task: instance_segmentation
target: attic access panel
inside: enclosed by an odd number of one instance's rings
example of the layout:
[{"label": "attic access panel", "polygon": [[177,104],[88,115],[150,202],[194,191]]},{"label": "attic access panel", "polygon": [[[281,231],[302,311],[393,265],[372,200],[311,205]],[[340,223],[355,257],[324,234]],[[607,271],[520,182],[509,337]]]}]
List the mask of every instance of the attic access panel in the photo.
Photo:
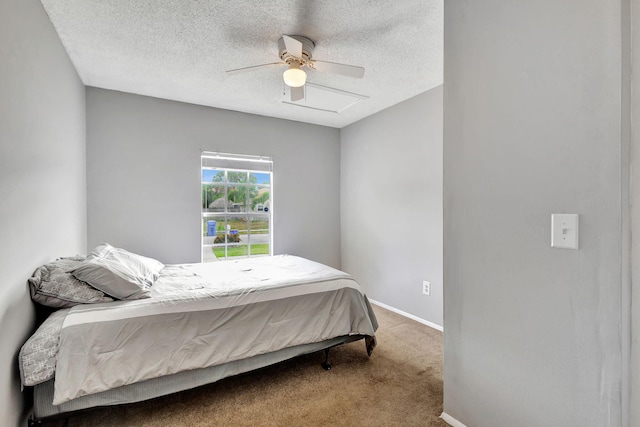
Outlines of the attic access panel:
[{"label": "attic access panel", "polygon": [[281,99],[282,103],[326,112],[339,113],[363,100],[368,99],[367,96],[341,90],[307,82],[305,85],[305,97],[298,101],[291,101],[290,96],[289,87],[285,85],[285,93]]}]

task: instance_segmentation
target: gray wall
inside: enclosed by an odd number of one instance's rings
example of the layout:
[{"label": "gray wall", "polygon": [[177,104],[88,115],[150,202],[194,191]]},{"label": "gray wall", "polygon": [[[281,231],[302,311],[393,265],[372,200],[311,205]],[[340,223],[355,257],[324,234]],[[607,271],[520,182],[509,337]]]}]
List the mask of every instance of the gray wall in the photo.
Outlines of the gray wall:
[{"label": "gray wall", "polygon": [[632,0],[630,4],[631,10],[630,17],[632,30],[630,35],[631,43],[631,56],[632,60],[631,67],[635,72],[631,73],[631,110],[630,116],[632,125],[630,160],[632,173],[631,196],[631,215],[632,239],[632,252],[631,265],[632,287],[631,296],[628,300],[631,308],[631,344],[630,367],[627,373],[628,382],[622,383],[630,388],[630,399],[628,403],[629,413],[629,426],[640,426],[640,257],[640,197],[640,133],[638,125],[640,121],[640,73],[635,70],[640,70],[640,26],[632,24],[640,22],[640,0]]},{"label": "gray wall", "polygon": [[339,133],[336,129],[98,89],[87,87],[87,177],[88,199],[88,242],[90,248],[103,241],[156,258],[166,263],[199,262],[201,256],[200,179],[200,150],[272,156],[274,163],[273,211],[274,225],[274,254],[290,253],[340,268],[340,234],[339,211],[340,154]]},{"label": "gray wall", "polygon": [[[469,426],[618,426],[621,421],[621,216],[622,172],[621,103],[621,2],[596,0],[516,2],[497,0],[478,2],[450,0],[445,4],[444,185],[445,371],[444,412]],[[580,250],[550,249],[550,215],[554,213],[580,213]]]},{"label": "gray wall", "polygon": [[37,266],[64,255],[74,255],[85,251],[86,241],[85,132],[84,89],[39,0],[2,0],[0,4],[0,201],[0,270],[3,276],[0,285],[0,425],[16,427],[22,418],[23,404],[17,370],[17,352],[34,326],[34,311],[28,295],[26,280]]},{"label": "gray wall", "polygon": [[[443,111],[442,102],[443,90],[440,86],[342,129],[341,134],[341,176],[342,267],[364,285],[370,298],[441,326],[443,314],[442,269],[443,258],[442,243],[442,136]],[[422,280],[431,282],[431,296],[422,295]]]}]

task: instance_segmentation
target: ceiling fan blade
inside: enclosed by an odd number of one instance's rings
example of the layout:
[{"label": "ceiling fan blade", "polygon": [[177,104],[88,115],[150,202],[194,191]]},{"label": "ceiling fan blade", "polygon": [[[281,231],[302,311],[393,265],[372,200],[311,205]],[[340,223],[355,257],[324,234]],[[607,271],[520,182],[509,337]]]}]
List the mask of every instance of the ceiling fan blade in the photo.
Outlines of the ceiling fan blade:
[{"label": "ceiling fan blade", "polygon": [[303,44],[299,41],[287,35],[283,35],[282,38],[284,42],[288,54],[289,54],[296,58],[302,58],[302,52]]},{"label": "ceiling fan blade", "polygon": [[286,65],[286,63],[282,62],[274,62],[276,63],[271,63],[241,68],[226,71],[226,74],[231,75],[237,74],[249,71],[253,71],[258,69]]},{"label": "ceiling fan blade", "polygon": [[313,69],[323,72],[327,72],[346,76],[356,78],[361,78],[364,76],[365,70],[363,67],[349,65],[329,62],[325,61],[314,60],[311,64]]},{"label": "ceiling fan blade", "polygon": [[304,99],[305,93],[304,85],[299,87],[290,87],[290,98],[291,102],[299,101],[300,100]]}]

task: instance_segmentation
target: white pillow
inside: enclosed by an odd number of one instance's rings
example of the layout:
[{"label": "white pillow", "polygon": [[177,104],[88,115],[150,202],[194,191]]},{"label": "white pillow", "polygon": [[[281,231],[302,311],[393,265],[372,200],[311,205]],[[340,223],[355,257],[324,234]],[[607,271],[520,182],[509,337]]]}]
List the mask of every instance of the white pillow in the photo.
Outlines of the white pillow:
[{"label": "white pillow", "polygon": [[96,247],[86,259],[71,272],[77,279],[85,282],[107,294],[115,298],[123,300],[130,300],[150,297],[150,288],[157,279],[160,271],[165,266],[157,260],[132,253],[120,248],[116,248],[105,243]]}]

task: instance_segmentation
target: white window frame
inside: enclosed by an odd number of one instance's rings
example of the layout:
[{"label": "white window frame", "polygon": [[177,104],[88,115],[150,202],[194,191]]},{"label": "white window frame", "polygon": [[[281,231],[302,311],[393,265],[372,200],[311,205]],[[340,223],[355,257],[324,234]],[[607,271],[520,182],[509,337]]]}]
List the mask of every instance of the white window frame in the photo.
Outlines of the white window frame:
[{"label": "white window frame", "polygon": [[[202,171],[206,169],[220,170],[225,172],[225,179],[223,184],[225,191],[224,198],[225,202],[223,211],[217,212],[208,211],[201,205],[201,229],[208,218],[224,220],[225,224],[230,217],[248,217],[246,242],[236,243],[228,242],[226,238],[224,243],[215,244],[211,239],[202,232],[201,237],[201,262],[208,262],[205,258],[205,250],[216,247],[225,247],[225,256],[219,260],[224,260],[273,255],[273,249],[273,162],[270,157],[211,152],[202,151],[201,156],[201,195],[203,185],[208,183],[202,181]],[[229,187],[238,186],[256,186],[269,189],[269,206],[267,212],[263,210],[254,212],[247,207],[243,212],[234,212],[229,209],[228,202],[228,195]],[[268,232],[269,254],[251,255],[251,220],[256,218],[268,218],[269,228]],[[269,174],[269,184],[249,184],[249,177],[251,173]],[[246,183],[238,183],[228,182],[227,176],[228,172],[242,172],[247,173]],[[247,255],[228,258],[228,251],[230,247],[247,245]],[[250,206],[252,201],[249,199],[245,202]]]}]

